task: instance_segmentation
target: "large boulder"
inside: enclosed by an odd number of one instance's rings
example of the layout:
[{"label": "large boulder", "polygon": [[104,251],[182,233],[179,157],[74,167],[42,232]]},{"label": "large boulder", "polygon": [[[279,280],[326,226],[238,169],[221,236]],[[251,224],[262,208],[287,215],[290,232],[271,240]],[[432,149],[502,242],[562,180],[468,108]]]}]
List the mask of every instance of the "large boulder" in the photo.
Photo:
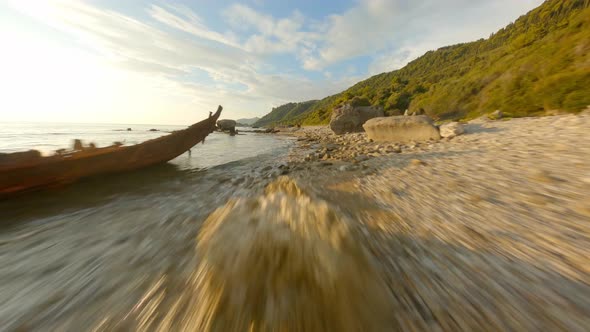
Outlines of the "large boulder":
[{"label": "large boulder", "polygon": [[227,119],[217,120],[217,127],[222,131],[228,131],[231,133],[235,133],[236,122],[235,120]]},{"label": "large boulder", "polygon": [[377,117],[383,117],[384,113],[382,108],[377,106],[353,106],[348,103],[333,110],[332,117],[330,123],[330,127],[335,134],[342,134],[354,132],[363,132],[363,124],[368,120]]},{"label": "large boulder", "polygon": [[457,122],[452,122],[441,125],[439,129],[440,133],[440,136],[444,138],[452,138],[456,136],[460,135],[464,133],[464,129],[463,125]]},{"label": "large boulder", "polygon": [[368,120],[363,126],[369,138],[375,141],[407,142],[412,141],[424,141],[432,139],[440,139],[439,129],[434,125],[432,120],[428,116],[422,115],[404,116],[382,117]]}]

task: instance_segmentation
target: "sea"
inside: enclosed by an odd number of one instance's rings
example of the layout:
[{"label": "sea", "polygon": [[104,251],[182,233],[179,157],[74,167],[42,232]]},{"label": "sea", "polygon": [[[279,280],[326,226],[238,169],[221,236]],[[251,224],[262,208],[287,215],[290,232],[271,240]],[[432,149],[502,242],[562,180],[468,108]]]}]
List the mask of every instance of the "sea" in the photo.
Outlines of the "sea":
[{"label": "sea", "polygon": [[[89,178],[61,188],[32,193],[0,201],[0,331],[90,330],[101,324],[101,319],[117,319],[117,315],[130,311],[155,282],[166,275],[189,275],[195,268],[195,242],[200,226],[211,212],[236,196],[248,196],[253,185],[267,175],[268,169],[286,160],[293,138],[241,131],[236,136],[215,132],[209,135],[204,143],[193,147],[191,154],[186,153],[167,163],[133,172]],[[117,141],[129,145],[158,137],[184,127],[173,126],[124,124],[18,123],[0,123],[0,154],[35,149],[46,155],[58,149],[71,147],[74,139],[80,139],[86,144],[91,142],[101,147]]]}]

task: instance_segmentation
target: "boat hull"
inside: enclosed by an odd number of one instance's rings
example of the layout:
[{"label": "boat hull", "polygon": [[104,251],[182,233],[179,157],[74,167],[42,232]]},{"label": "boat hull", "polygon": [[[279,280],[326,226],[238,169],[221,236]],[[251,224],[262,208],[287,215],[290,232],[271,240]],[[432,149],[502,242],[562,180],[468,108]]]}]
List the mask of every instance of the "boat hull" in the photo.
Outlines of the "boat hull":
[{"label": "boat hull", "polygon": [[102,148],[87,149],[73,153],[44,157],[32,158],[18,162],[10,161],[10,155],[5,156],[0,164],[0,198],[20,193],[68,184],[86,177],[104,174],[132,171],[153,165],[167,162],[182,154],[204,139],[215,130],[215,124],[220,115],[222,109],[220,105],[216,113],[210,114],[209,118],[195,124],[185,129],[132,146],[113,146]]}]

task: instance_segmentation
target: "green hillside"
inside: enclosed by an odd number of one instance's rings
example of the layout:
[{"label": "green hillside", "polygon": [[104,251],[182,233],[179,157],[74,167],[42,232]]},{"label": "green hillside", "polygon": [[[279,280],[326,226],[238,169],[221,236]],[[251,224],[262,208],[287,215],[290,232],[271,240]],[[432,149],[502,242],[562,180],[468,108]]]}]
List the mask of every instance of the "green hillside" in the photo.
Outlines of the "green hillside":
[{"label": "green hillside", "polygon": [[332,108],[357,96],[355,100],[382,106],[389,115],[400,114],[406,109],[412,111],[423,109],[431,116],[437,119],[462,118],[471,118],[500,109],[507,115],[516,117],[542,114],[546,111],[557,110],[576,112],[590,106],[590,0],[548,0],[540,6],[486,39],[442,48],[428,52],[399,70],[374,76],[355,85],[339,94],[328,97],[316,103],[306,112],[294,118],[279,120],[309,125],[329,122]]},{"label": "green hillside", "polygon": [[272,111],[253,124],[253,126],[261,127],[264,126],[270,126],[290,124],[294,123],[294,119],[295,119],[302,114],[308,111],[317,101],[313,100],[299,103],[288,103],[272,109]]}]

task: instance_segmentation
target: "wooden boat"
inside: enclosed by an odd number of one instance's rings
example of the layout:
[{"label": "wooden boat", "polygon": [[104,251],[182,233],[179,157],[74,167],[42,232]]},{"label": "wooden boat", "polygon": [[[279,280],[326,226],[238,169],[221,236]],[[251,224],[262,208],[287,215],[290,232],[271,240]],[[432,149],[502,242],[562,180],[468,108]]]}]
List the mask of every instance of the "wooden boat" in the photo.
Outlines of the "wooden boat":
[{"label": "wooden boat", "polygon": [[0,154],[0,197],[4,197],[18,193],[63,185],[73,182],[85,177],[103,174],[130,171],[169,161],[184,153],[198,143],[203,142],[208,135],[215,130],[217,121],[223,109],[220,105],[214,114],[210,113],[209,118],[194,124],[186,129],[173,132],[171,134],[154,139],[132,146],[124,146],[117,144],[103,148],[89,147],[80,149],[80,143],[77,150],[69,152],[62,150],[57,154],[44,157],[36,150],[5,154]]}]

